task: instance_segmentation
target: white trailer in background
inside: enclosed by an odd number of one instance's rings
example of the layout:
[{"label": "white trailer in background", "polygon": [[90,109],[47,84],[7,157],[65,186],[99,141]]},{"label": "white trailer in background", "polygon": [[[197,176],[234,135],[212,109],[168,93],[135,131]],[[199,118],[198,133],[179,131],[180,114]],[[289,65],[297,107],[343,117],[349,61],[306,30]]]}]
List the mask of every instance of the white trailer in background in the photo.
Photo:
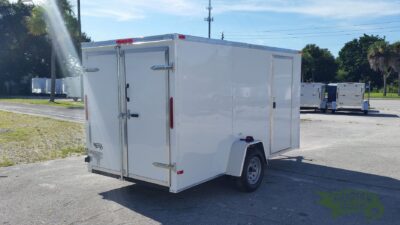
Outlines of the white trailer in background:
[{"label": "white trailer in background", "polygon": [[325,112],[327,108],[327,102],[325,96],[325,87],[326,85],[322,83],[301,83],[301,92],[300,103],[301,109],[309,109],[320,110],[323,112]]},{"label": "white trailer in background", "polygon": [[301,53],[297,51],[175,34],[89,43],[83,43],[83,64],[85,68],[84,83],[88,156],[85,159],[91,172],[102,174],[128,180],[140,180],[164,186],[171,192],[176,193],[222,175],[237,177],[237,183],[242,190],[253,191],[260,185],[263,178],[264,164],[268,158],[299,146]]},{"label": "white trailer in background", "polygon": [[369,101],[364,99],[364,95],[366,90],[365,83],[332,83],[328,85],[327,89],[328,95],[328,108],[332,110],[332,114],[339,110],[356,110],[364,112],[364,114],[368,114],[369,106]]},{"label": "white trailer in background", "polygon": [[33,94],[46,94],[46,82],[47,78],[32,78],[31,83],[31,90]]},{"label": "white trailer in background", "polygon": [[[60,95],[65,94],[64,91],[64,86],[63,79],[56,79],[55,88],[55,93],[56,95]],[[46,80],[46,94],[50,94],[51,92],[51,80],[52,79],[48,78]]]},{"label": "white trailer in background", "polygon": [[67,98],[71,98],[75,100],[73,101],[77,101],[82,96],[81,91],[81,78],[78,76],[74,77],[67,77],[63,78],[64,90],[65,95],[66,93]]}]

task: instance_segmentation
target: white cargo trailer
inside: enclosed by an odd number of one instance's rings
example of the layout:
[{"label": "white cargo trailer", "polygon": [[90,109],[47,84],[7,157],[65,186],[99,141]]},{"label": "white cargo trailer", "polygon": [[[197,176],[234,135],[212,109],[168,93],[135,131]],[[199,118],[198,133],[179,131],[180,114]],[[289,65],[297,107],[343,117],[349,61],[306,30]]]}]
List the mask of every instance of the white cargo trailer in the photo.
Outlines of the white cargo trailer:
[{"label": "white cargo trailer", "polygon": [[[63,79],[56,79],[55,88],[55,94],[58,95],[64,94],[64,86]],[[46,94],[50,94],[51,92],[51,80],[52,79],[48,78],[46,80]]]},{"label": "white cargo trailer", "polygon": [[261,184],[264,171],[264,164],[268,158],[299,146],[299,125],[301,54],[297,51],[175,34],[89,43],[82,44],[83,64],[86,72],[84,78],[87,142],[88,156],[84,159],[88,162],[89,171],[122,179],[144,181],[164,186],[171,192],[176,193],[219,176],[226,175],[237,177],[237,183],[242,190],[253,191]]},{"label": "white cargo trailer", "polygon": [[322,83],[301,83],[301,94],[300,101],[301,109],[311,109],[320,110],[324,112],[326,111],[327,107],[327,102],[325,96],[325,87],[326,85]]},{"label": "white cargo trailer", "polygon": [[31,83],[31,90],[33,94],[46,94],[46,82],[47,78],[32,78]]},{"label": "white cargo trailer", "polygon": [[81,98],[82,94],[81,93],[81,77],[77,76],[75,77],[67,77],[63,78],[64,90],[64,92],[68,98],[71,98],[75,100],[75,101],[80,98]]},{"label": "white cargo trailer", "polygon": [[332,114],[339,110],[361,110],[364,114],[368,114],[369,106],[369,101],[364,99],[365,89],[365,83],[332,83],[328,85],[327,89],[328,95],[328,108],[332,110]]}]

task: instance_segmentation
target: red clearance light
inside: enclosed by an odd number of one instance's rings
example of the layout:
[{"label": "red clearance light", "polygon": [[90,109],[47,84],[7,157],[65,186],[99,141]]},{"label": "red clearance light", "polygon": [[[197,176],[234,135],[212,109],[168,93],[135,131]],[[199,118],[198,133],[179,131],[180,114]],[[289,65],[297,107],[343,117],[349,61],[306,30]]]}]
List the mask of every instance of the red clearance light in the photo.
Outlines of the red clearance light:
[{"label": "red clearance light", "polygon": [[179,33],[178,38],[182,40],[186,38],[186,36],[181,34],[180,35]]},{"label": "red clearance light", "polygon": [[177,174],[180,175],[184,173],[184,170],[181,170],[177,171]]},{"label": "red clearance light", "polygon": [[116,43],[119,44],[132,44],[134,41],[134,39],[130,38],[126,39],[120,39],[116,40]]}]

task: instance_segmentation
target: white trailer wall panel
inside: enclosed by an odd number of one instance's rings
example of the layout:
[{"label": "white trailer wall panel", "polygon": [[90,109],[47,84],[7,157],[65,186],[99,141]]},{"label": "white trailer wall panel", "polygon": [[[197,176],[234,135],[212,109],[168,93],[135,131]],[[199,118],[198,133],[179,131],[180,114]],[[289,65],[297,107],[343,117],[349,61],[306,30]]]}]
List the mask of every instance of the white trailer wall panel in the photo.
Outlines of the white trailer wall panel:
[{"label": "white trailer wall panel", "polygon": [[[175,100],[179,107],[176,112],[179,133],[178,148],[179,156],[177,160],[178,164],[193,176],[183,176],[179,180],[179,187],[190,186],[208,178],[223,174],[227,166],[230,150],[234,141],[249,135],[263,142],[267,155],[287,149],[299,148],[299,114],[298,110],[299,98],[299,83],[300,77],[292,71],[300,71],[300,58],[294,58],[292,54],[278,53],[257,49],[245,48],[194,42],[177,42],[177,95],[182,97]],[[272,108],[272,85],[274,81],[273,74],[276,75],[275,84],[278,90],[284,91],[276,98],[289,99],[282,112],[276,114],[277,119],[275,125],[271,124]],[[275,130],[275,146],[271,146],[270,140],[271,128]],[[207,164],[207,169],[197,169],[203,167]],[[292,105],[297,107],[292,111]],[[287,118],[282,117],[286,112]],[[271,69],[275,64],[275,70]]]}]

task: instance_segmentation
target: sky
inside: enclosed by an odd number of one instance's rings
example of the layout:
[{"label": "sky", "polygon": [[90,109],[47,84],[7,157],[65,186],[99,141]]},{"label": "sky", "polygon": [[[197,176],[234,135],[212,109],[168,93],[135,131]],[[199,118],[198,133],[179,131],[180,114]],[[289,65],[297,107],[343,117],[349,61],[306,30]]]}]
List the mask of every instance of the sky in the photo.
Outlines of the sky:
[{"label": "sky", "polygon": [[[323,48],[327,48],[336,56],[345,43],[360,36],[364,33],[385,36],[388,42],[400,41],[400,0],[262,0],[212,0],[213,9],[212,13],[214,20],[212,24],[212,38],[220,38],[223,31],[226,40],[237,41],[300,50],[307,44],[313,43]],[[82,29],[95,41],[173,33],[184,34],[207,37],[208,25],[204,19],[207,15],[208,0],[81,0],[82,24]],[[72,5],[76,6],[76,0],[71,0]]]}]

